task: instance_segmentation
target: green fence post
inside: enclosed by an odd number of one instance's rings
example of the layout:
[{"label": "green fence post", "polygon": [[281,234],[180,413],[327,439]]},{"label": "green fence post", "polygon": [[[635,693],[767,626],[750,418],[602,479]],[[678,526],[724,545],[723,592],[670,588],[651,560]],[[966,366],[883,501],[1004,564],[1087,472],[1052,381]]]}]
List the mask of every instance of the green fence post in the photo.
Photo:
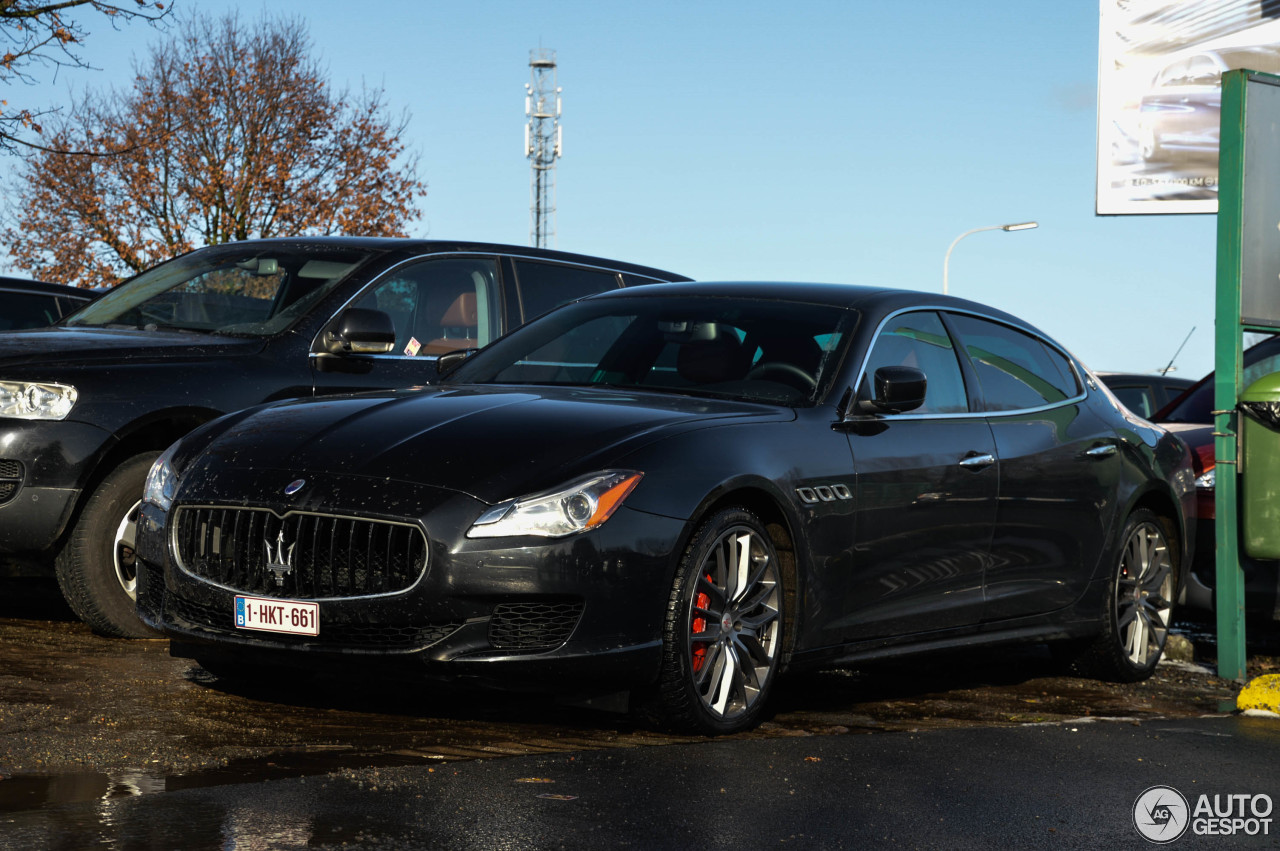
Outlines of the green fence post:
[{"label": "green fence post", "polygon": [[1227,680],[1243,680],[1245,675],[1244,593],[1238,547],[1236,410],[1241,376],[1242,348],[1241,293],[1245,120],[1245,95],[1248,71],[1229,71],[1222,76],[1222,88],[1216,278],[1214,434],[1215,460],[1216,599],[1218,675]]}]

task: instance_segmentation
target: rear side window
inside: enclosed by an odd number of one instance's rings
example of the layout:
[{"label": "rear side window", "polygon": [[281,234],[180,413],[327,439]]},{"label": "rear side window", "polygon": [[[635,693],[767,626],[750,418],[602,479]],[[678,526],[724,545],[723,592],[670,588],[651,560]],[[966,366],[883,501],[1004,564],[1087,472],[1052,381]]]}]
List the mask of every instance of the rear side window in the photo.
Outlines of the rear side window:
[{"label": "rear side window", "polygon": [[967,315],[948,314],[959,335],[961,345],[976,370],[984,400],[984,411],[1006,411],[1036,408],[1063,402],[1079,395],[1080,389],[1075,373],[1065,355],[1035,337],[1002,324]]},{"label": "rear side window", "polygon": [[618,274],[608,271],[556,264],[515,259],[514,264],[524,321],[528,321],[555,307],[588,295],[619,288],[620,284]]},{"label": "rear side window", "polygon": [[0,330],[12,330],[47,326],[60,319],[63,314],[57,296],[31,293],[4,293],[0,300],[3,304],[3,310],[0,314]]}]

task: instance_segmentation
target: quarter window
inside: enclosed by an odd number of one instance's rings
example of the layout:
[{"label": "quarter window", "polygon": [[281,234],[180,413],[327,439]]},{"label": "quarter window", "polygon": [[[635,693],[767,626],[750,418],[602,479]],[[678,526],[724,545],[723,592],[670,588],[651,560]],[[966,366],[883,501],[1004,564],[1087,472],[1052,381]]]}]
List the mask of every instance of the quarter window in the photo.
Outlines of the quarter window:
[{"label": "quarter window", "polygon": [[879,334],[867,362],[863,393],[869,398],[875,371],[883,366],[908,366],[917,368],[925,373],[927,380],[925,403],[912,413],[959,413],[968,411],[966,391],[961,371],[951,339],[937,314],[930,311],[903,314],[892,318]]},{"label": "quarter window", "polygon": [[1036,408],[1063,402],[1078,395],[1080,391],[1078,381],[1068,359],[1060,352],[1035,337],[1001,324],[967,315],[950,315],[964,349],[977,372],[986,411],[1003,411]]}]

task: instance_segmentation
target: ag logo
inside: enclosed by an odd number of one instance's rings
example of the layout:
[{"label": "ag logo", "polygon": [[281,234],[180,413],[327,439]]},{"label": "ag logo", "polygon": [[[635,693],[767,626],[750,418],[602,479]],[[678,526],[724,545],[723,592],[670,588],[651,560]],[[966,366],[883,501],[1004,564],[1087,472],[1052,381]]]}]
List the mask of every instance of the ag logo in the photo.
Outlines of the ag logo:
[{"label": "ag logo", "polygon": [[1166,786],[1153,786],[1144,791],[1135,802],[1132,815],[1135,827],[1144,838],[1157,844],[1167,844],[1180,838],[1188,829],[1190,812],[1185,797],[1174,788]]}]

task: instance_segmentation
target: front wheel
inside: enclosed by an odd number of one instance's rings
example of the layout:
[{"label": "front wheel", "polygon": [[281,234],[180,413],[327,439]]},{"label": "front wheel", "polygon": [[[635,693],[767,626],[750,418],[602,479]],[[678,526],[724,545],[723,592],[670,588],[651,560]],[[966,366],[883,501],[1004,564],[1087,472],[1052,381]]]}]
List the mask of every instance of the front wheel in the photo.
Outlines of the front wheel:
[{"label": "front wheel", "polygon": [[136,615],[137,574],[135,545],[136,525],[147,473],[159,453],[149,452],[133,456],[108,474],[88,498],[55,562],[56,573],[62,593],[75,614],[101,636],[132,638],[158,637],[158,633],[146,626]]},{"label": "front wheel", "polygon": [[665,614],[663,660],[660,676],[659,716],[673,729],[712,734],[727,734],[749,729],[757,724],[779,669],[783,634],[783,588],[778,556],[769,535],[757,518],[746,510],[733,508],[720,511],[702,524],[682,558]]},{"label": "front wheel", "polygon": [[1103,613],[1103,631],[1077,661],[1077,669],[1103,679],[1121,682],[1135,682],[1148,678],[1153,672],[1163,652],[1171,618],[1175,586],[1175,557],[1163,521],[1152,512],[1142,509],[1131,515],[1125,527],[1119,552],[1109,585]]}]

